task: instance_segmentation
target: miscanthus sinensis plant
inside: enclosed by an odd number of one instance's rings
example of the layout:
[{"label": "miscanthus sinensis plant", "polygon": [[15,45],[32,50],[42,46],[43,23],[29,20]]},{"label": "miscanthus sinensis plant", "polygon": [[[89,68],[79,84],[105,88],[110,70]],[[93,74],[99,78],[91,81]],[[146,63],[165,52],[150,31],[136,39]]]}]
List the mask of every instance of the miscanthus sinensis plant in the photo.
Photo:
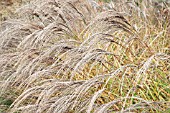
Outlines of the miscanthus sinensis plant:
[{"label": "miscanthus sinensis plant", "polygon": [[[165,2],[156,2],[153,0],[119,0],[101,5],[92,0],[34,0],[17,9],[15,17],[1,23],[0,32],[0,97],[11,99],[13,103],[3,112],[32,113],[110,113],[119,112],[123,113],[130,112],[149,112],[154,113],[169,112],[170,106],[170,45],[170,20],[169,4]],[[1,106],[3,106],[1,101]]]}]

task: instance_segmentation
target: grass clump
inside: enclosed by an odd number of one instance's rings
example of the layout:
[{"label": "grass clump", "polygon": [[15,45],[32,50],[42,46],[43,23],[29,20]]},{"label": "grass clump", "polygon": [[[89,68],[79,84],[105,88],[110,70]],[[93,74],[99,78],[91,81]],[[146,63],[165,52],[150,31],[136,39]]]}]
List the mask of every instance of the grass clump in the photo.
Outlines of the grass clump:
[{"label": "grass clump", "polygon": [[124,113],[129,112],[144,112],[159,113],[168,111],[170,104],[170,78],[169,74],[170,64],[170,50],[169,46],[170,26],[169,18],[170,12],[168,2],[156,2],[153,0],[134,0],[112,1],[101,6],[99,3],[92,0],[34,0],[18,9],[16,12],[17,16],[2,23],[0,29],[0,80],[1,96],[9,92],[7,96],[3,97],[1,104],[5,105],[3,100],[12,97],[10,102],[4,101],[9,103],[6,112],[36,113],[77,113],[92,112],[97,113],[120,112]]}]

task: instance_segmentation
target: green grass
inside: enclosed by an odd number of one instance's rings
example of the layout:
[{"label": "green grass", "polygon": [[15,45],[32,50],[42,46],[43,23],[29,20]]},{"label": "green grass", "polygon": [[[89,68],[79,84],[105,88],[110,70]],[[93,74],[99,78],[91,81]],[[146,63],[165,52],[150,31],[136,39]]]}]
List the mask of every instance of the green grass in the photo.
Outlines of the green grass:
[{"label": "green grass", "polygon": [[13,100],[2,97],[0,97],[0,113],[4,113],[10,106],[13,102]]}]

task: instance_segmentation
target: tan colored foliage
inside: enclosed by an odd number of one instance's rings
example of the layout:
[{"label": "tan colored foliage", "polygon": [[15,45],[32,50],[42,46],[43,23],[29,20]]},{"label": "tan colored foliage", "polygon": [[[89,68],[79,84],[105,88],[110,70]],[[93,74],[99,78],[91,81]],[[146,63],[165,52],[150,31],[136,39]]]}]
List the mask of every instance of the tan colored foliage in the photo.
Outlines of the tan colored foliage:
[{"label": "tan colored foliage", "polygon": [[170,72],[170,62],[169,33],[170,24],[168,10],[169,4],[165,2],[155,5],[155,0],[125,0],[100,4],[93,0],[34,0],[18,8],[12,18],[2,22],[0,29],[0,97],[9,98],[13,101],[4,112],[39,113],[100,113],[119,112],[123,113],[132,112],[167,112],[170,105]]}]

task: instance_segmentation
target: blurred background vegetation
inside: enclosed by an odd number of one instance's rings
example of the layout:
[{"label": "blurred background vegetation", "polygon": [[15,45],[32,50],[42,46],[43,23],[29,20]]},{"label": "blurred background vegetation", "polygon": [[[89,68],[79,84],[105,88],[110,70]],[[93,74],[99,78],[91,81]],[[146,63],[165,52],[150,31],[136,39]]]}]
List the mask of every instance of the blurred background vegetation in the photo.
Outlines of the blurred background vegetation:
[{"label": "blurred background vegetation", "polygon": [[[0,19],[1,21],[5,20],[10,17],[10,15],[14,14],[16,8],[20,6],[22,4],[24,4],[28,2],[29,1],[31,0],[0,0]],[[95,0],[100,3],[105,2],[116,1],[118,0]],[[170,0],[155,0],[155,2],[170,2]],[[133,1],[131,0],[126,0],[129,1]],[[140,0],[141,2],[143,1],[141,0]]]}]

